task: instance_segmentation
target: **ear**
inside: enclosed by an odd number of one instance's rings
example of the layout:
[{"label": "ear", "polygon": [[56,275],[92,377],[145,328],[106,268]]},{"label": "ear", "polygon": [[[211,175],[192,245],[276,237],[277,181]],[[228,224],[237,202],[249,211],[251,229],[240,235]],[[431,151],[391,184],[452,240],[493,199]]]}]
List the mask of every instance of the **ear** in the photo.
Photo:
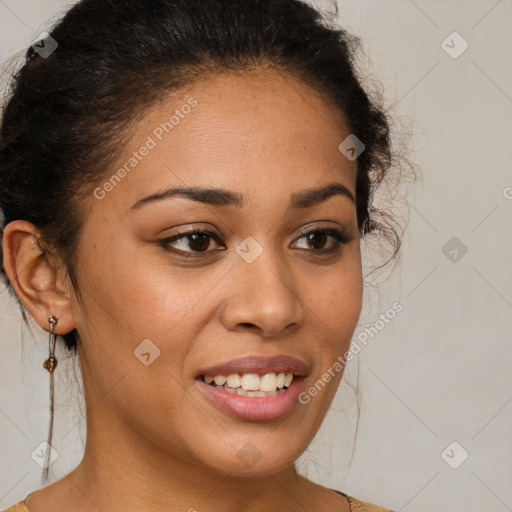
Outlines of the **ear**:
[{"label": "ear", "polygon": [[38,324],[44,329],[49,331],[48,317],[53,315],[59,318],[54,330],[55,334],[66,334],[76,327],[75,321],[72,315],[71,300],[73,289],[67,271],[60,261],[51,263],[49,257],[44,253],[39,241],[40,233],[33,224],[26,221],[18,220],[10,222],[3,230],[3,250],[5,270],[16,294],[19,299]]}]

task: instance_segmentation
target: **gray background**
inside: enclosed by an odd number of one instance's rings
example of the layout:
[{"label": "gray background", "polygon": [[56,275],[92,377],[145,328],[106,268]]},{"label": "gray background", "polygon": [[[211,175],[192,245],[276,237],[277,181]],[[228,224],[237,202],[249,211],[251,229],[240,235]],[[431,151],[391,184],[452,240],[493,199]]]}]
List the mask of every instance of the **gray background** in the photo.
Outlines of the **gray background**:
[{"label": "gray background", "polygon": [[[410,132],[411,155],[424,179],[408,191],[409,227],[403,239],[403,261],[389,277],[366,289],[366,303],[354,339],[398,301],[404,309],[372,337],[352,362],[321,430],[298,464],[301,471],[322,484],[399,511],[416,512],[434,509],[464,512],[512,510],[512,440],[512,353],[509,334],[512,330],[512,177],[511,166],[512,67],[510,63],[512,0],[433,1],[421,0],[343,0],[339,5],[343,26],[362,36],[368,56],[365,66],[384,87],[388,106],[401,133]],[[0,304],[2,356],[0,360],[0,462],[0,508],[6,508],[41,486],[41,469],[30,456],[48,434],[48,374],[41,366],[47,355],[47,335],[34,323],[33,334],[22,325],[20,312],[6,291],[0,288]],[[53,442],[59,455],[52,467],[52,481],[62,477],[80,462],[85,436],[79,370],[58,351],[59,369],[56,373],[56,419]],[[13,56],[31,44],[69,2],[59,1],[0,0],[0,34],[4,81]],[[354,446],[358,402],[352,387],[358,385],[360,408],[356,442]],[[463,48],[464,40],[470,45],[459,57],[453,58]],[[456,244],[442,250],[453,236]]]}]

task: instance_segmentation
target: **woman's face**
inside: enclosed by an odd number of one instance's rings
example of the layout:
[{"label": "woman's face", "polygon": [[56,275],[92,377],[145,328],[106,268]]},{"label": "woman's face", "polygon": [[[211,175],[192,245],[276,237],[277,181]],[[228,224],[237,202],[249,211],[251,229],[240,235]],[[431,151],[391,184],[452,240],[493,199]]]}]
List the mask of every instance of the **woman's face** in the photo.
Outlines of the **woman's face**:
[{"label": "woman's face", "polygon": [[[362,288],[361,263],[355,204],[356,163],[347,159],[337,147],[350,134],[340,116],[318,93],[284,75],[269,71],[245,76],[223,75],[195,84],[186,94],[160,104],[135,123],[134,137],[93,195],[87,198],[84,211],[85,223],[77,253],[77,276],[83,301],[70,305],[79,335],[88,413],[88,445],[125,446],[129,439],[131,450],[232,475],[260,475],[277,472],[291,465],[309,444],[323,420],[343,375],[332,366],[347,350],[361,311]],[[289,389],[274,397],[236,395],[237,376],[229,378],[235,393],[219,390],[203,382],[204,374],[229,376],[238,373],[245,388],[257,387],[252,374],[297,373]],[[298,393],[309,390],[329,368],[334,375],[306,405],[297,400]],[[190,196],[169,194],[153,200],[143,199],[179,187],[214,190]],[[260,386],[282,386],[282,379],[271,376],[260,380]],[[313,193],[333,183],[335,193]],[[335,233],[343,232],[348,242],[339,243]],[[191,228],[201,233],[184,236]]]}]

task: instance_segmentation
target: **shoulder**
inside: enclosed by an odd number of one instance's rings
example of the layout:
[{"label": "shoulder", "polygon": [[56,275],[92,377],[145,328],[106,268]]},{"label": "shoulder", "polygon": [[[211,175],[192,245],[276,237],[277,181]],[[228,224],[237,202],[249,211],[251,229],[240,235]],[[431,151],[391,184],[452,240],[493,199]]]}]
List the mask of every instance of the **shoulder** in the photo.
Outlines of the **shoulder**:
[{"label": "shoulder", "polygon": [[350,496],[347,496],[348,501],[350,506],[350,512],[394,512],[389,509],[385,508],[372,504],[360,501]]},{"label": "shoulder", "polygon": [[15,504],[8,508],[1,512],[29,512],[23,501],[18,502],[20,503]]}]

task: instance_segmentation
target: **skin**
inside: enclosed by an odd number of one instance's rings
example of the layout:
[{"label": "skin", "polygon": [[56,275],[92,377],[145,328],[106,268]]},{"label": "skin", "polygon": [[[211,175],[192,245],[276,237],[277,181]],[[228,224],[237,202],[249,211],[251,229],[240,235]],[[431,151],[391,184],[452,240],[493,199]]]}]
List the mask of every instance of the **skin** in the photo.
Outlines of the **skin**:
[{"label": "skin", "polygon": [[[118,163],[101,179],[103,184],[146,140],[149,134],[192,96],[199,104],[102,200],[89,196],[84,204],[85,223],[77,251],[77,274],[82,301],[77,300],[65,268],[41,254],[35,226],[25,221],[12,221],[4,231],[5,268],[18,296],[40,326],[48,331],[48,316],[58,316],[57,335],[77,328],[86,402],[87,440],[83,460],[73,472],[29,496],[26,503],[31,512],[175,510],[208,512],[298,511],[330,510],[349,510],[345,498],[298,475],[293,462],[305,451],[324,419],[342,377],[341,371],[306,406],[298,403],[288,416],[273,421],[253,422],[233,417],[207,401],[196,387],[195,378],[202,368],[248,355],[292,355],[309,364],[306,388],[316,382],[348,348],[361,312],[362,292],[361,259],[355,204],[344,195],[335,195],[305,210],[286,211],[292,193],[334,182],[341,183],[355,196],[356,165],[341,154],[337,147],[349,133],[342,116],[320,93],[281,73],[266,70],[242,76],[217,75],[150,109],[135,125],[133,139],[121,152]],[[243,207],[206,205],[180,196],[128,211],[141,198],[170,187],[185,185],[223,188],[243,195]],[[219,235],[197,259],[183,257],[156,242],[190,227],[206,228]],[[337,246],[331,236],[312,244],[299,230],[310,227],[343,229],[352,240],[330,255],[315,254],[313,250]],[[262,246],[263,253],[249,265],[234,249],[250,235]],[[135,348],[148,337],[160,349],[160,356],[146,367],[134,355]],[[249,441],[262,453],[260,461],[248,468],[235,455]],[[185,237],[169,247],[197,253],[197,246]]]}]

